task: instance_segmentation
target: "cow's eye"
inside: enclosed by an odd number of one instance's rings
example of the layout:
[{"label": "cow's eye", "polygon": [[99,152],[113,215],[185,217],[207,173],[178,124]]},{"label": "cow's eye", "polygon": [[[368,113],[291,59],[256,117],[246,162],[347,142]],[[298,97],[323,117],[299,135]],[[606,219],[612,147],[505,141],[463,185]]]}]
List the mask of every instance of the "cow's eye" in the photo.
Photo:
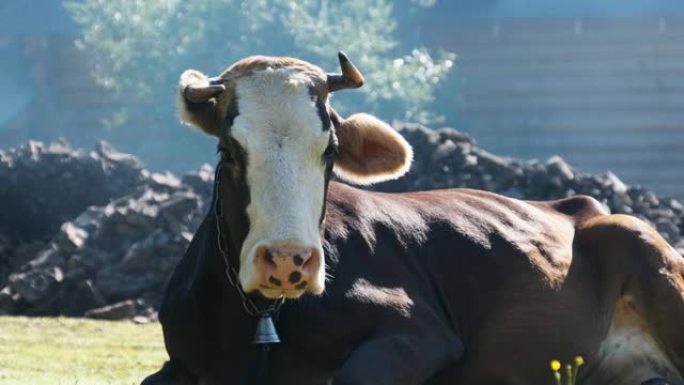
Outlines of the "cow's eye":
[{"label": "cow's eye", "polygon": [[336,156],[337,152],[337,148],[333,144],[329,144],[331,145],[328,145],[323,154],[324,161],[325,160],[331,160]]}]

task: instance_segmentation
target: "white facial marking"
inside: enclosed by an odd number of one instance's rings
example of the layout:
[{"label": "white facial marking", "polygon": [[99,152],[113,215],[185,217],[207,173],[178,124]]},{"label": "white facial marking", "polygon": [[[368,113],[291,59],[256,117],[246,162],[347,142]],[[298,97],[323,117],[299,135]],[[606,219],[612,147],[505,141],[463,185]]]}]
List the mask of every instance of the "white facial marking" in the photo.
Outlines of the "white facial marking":
[{"label": "white facial marking", "polygon": [[[256,290],[255,253],[258,246],[271,246],[288,243],[317,250],[322,262],[323,253],[319,231],[319,222],[324,198],[325,168],[321,157],[328,144],[329,132],[322,131],[322,123],[310,94],[311,79],[306,75],[286,68],[264,70],[238,80],[236,86],[239,114],[235,119],[232,128],[232,135],[246,151],[247,156],[246,183],[249,188],[251,201],[246,209],[250,224],[249,232],[243,244],[240,257],[241,264],[240,281],[246,291]],[[322,267],[309,283],[308,290],[319,294],[323,290],[325,273]]]}]

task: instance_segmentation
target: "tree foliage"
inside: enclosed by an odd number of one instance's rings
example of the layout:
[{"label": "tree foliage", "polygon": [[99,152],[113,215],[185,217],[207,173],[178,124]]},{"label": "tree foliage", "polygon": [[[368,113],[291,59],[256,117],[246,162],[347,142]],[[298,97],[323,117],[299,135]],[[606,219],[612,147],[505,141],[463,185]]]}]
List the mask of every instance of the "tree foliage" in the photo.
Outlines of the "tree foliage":
[{"label": "tree foliage", "polygon": [[431,6],[435,1],[405,0],[394,2],[387,0],[209,0],[65,0],[64,5],[84,31],[76,44],[91,54],[95,64],[94,73],[97,82],[125,100],[127,116],[119,115],[119,123],[153,112],[159,117],[160,127],[173,127],[168,121],[175,116],[175,88],[179,74],[187,68],[194,68],[215,76],[234,60],[254,54],[297,56],[330,71],[338,71],[336,52],[343,49],[366,77],[366,85],[357,92],[336,96],[335,106],[343,112],[370,111],[388,119],[431,120],[437,116],[428,111],[436,86],[447,76],[454,59],[454,54],[442,52],[435,58],[426,48],[409,46],[397,37],[397,9],[404,20],[421,8]]},{"label": "tree foliage", "polygon": [[[344,49],[366,74],[368,85],[363,91],[374,107],[379,109],[385,101],[396,101],[410,116],[405,116],[399,111],[392,111],[395,117],[409,117],[430,102],[434,86],[444,78],[452,64],[453,55],[444,53],[436,60],[423,48],[415,47],[397,58],[392,55],[401,48],[393,35],[397,25],[392,16],[393,6],[385,0],[355,0],[342,2],[325,0],[252,0],[248,1],[226,0],[197,0],[190,2],[178,0],[153,1],[137,0],[69,0],[64,3],[77,22],[84,27],[83,37],[78,41],[79,46],[92,52],[96,60],[95,76],[100,84],[118,93],[129,92],[145,98],[165,90],[185,67],[200,65],[216,72],[231,60],[259,52],[269,52],[303,57],[331,68],[335,67],[335,52],[338,47]],[[418,6],[425,2],[412,2]]]}]

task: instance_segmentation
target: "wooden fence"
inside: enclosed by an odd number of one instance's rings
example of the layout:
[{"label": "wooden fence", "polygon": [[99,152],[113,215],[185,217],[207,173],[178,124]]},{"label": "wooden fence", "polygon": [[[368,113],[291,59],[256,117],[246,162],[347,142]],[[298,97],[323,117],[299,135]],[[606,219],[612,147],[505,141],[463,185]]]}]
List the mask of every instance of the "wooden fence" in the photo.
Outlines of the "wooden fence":
[{"label": "wooden fence", "polygon": [[423,27],[424,38],[431,44],[457,53],[456,71],[458,76],[452,99],[447,102],[449,123],[474,135],[484,147],[498,153],[525,158],[545,158],[558,153],[581,170],[589,172],[613,171],[628,183],[649,186],[663,193],[684,198],[684,16],[667,15],[623,18],[585,18],[455,22],[446,16]]}]

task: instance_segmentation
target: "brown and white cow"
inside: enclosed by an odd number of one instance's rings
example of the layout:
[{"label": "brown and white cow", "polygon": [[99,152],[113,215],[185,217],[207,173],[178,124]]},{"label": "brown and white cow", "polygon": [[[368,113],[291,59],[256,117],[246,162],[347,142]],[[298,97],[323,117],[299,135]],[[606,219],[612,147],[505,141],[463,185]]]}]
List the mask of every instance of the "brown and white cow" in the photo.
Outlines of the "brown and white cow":
[{"label": "brown and white cow", "polygon": [[[586,363],[577,384],[684,384],[684,259],[646,224],[630,216],[608,215],[594,199],[582,196],[548,202],[521,201],[482,191],[458,189],[396,194],[369,192],[330,180],[332,174],[357,185],[397,178],[409,169],[412,153],[410,146],[392,128],[370,115],[359,114],[343,119],[329,106],[329,92],[362,86],[363,78],[343,54],[339,54],[343,75],[327,75],[317,67],[297,59],[256,56],[238,61],[215,79],[191,70],[181,75],[179,99],[181,119],[218,138],[221,157],[216,174],[215,202],[170,281],[159,315],[170,360],[143,384],[252,384],[258,371],[271,384],[549,384],[548,360],[584,355]],[[259,308],[272,308],[282,296],[288,299],[274,316],[282,343],[273,346],[265,359],[251,341]]]}]

